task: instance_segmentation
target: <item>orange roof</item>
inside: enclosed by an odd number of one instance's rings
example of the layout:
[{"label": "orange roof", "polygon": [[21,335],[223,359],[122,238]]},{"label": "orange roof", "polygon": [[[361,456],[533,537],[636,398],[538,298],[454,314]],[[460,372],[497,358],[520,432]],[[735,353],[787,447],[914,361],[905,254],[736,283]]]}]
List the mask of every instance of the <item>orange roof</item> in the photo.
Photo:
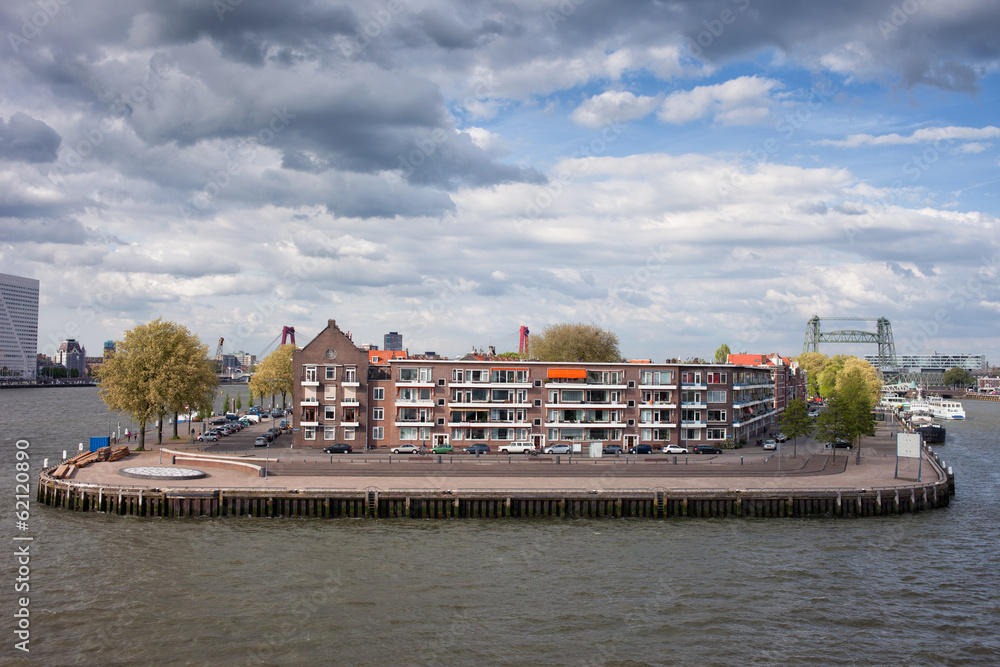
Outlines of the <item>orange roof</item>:
[{"label": "orange roof", "polygon": [[372,350],[368,352],[370,364],[383,365],[387,364],[390,359],[407,358],[407,353],[404,351],[394,350]]}]

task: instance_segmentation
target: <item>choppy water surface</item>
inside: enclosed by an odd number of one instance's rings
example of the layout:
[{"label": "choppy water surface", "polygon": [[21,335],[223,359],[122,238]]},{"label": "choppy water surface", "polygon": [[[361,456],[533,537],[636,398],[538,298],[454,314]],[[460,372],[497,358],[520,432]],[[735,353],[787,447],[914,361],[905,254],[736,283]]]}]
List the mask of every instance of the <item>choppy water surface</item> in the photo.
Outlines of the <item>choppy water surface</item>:
[{"label": "choppy water surface", "polygon": [[[108,430],[108,417],[95,389],[1,390],[0,508],[8,554],[15,534],[33,536],[31,568],[31,661],[36,664],[83,665],[195,664],[489,665],[1000,664],[1000,523],[998,519],[1000,404],[967,401],[968,422],[947,424],[949,441],[937,449],[957,473],[958,494],[950,508],[906,517],[828,520],[436,520],[165,520],[83,515],[33,505],[28,533],[14,531],[14,439],[29,439],[34,474],[42,461]],[[16,565],[10,555],[4,559],[0,660],[15,657],[11,604]]]}]

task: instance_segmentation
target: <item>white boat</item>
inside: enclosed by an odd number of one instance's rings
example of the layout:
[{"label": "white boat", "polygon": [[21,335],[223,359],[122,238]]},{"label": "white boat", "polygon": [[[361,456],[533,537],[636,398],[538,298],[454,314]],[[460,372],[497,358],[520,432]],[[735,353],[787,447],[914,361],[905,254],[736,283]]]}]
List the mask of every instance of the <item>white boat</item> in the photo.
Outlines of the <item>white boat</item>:
[{"label": "white boat", "polygon": [[933,423],[933,418],[930,412],[923,407],[911,406],[911,410],[908,414],[908,417],[911,424],[916,427],[930,425]]},{"label": "white boat", "polygon": [[958,401],[950,399],[944,399],[940,397],[931,396],[926,399],[927,405],[933,417],[940,420],[956,420],[965,419],[966,415],[962,404]]}]

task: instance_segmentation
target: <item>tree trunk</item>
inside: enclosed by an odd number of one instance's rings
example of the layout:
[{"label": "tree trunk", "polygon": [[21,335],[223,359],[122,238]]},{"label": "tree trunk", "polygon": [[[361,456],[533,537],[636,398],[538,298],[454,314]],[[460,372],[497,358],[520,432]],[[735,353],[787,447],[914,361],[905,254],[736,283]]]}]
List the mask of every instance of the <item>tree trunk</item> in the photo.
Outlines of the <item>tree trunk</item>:
[{"label": "tree trunk", "polygon": [[137,450],[140,451],[144,450],[145,433],[146,427],[146,421],[142,419],[139,423],[138,444]]},{"label": "tree trunk", "polygon": [[172,439],[179,439],[178,430],[178,412],[175,411],[173,414],[173,434]]},{"label": "tree trunk", "polygon": [[164,414],[162,411],[158,416],[157,440],[157,444],[162,447],[163,431],[163,424]]}]

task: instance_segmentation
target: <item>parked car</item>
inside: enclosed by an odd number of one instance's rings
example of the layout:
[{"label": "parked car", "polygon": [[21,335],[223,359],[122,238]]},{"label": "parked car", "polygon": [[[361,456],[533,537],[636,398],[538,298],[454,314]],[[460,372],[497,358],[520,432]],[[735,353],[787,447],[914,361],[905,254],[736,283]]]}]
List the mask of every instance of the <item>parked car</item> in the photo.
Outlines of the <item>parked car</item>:
[{"label": "parked car", "polygon": [[283,420],[279,423],[279,427],[283,429],[287,430],[290,428],[289,423],[287,420]]},{"label": "parked car", "polygon": [[224,418],[217,418],[210,421],[209,423],[213,425],[225,424],[228,420],[227,419],[223,417]]},{"label": "parked car", "polygon": [[448,444],[439,444],[431,449],[431,453],[436,454],[443,454],[452,453],[454,449],[452,445]]},{"label": "parked car", "polygon": [[490,448],[489,445],[476,443],[465,448],[464,451],[468,454],[485,454],[490,452]]},{"label": "parked car", "polygon": [[534,446],[531,442],[521,441],[513,441],[499,446],[499,451],[502,453],[521,453],[528,454],[536,451]]},{"label": "parked car", "polygon": [[835,448],[849,449],[853,449],[853,443],[846,441],[836,441],[830,444]]},{"label": "parked car", "polygon": [[697,445],[693,447],[692,453],[697,454],[722,454],[722,449],[713,446],[703,445]]},{"label": "parked car", "polygon": [[777,444],[774,439],[766,439],[763,445],[763,450],[777,450]]},{"label": "parked car", "polygon": [[649,445],[640,444],[631,448],[630,451],[631,454],[652,454],[652,447]]},{"label": "parked car", "polygon": [[412,454],[420,452],[420,448],[412,444],[404,444],[390,450],[392,454]]},{"label": "parked car", "polygon": [[326,447],[322,450],[326,453],[351,453],[352,449],[351,445],[344,443],[337,443]]},{"label": "parked car", "polygon": [[787,438],[788,439],[786,435],[782,433],[778,433],[775,438],[775,440],[779,443],[783,443],[787,442]]},{"label": "parked car", "polygon": [[688,449],[678,445],[670,444],[663,447],[662,451],[666,454],[688,454]]},{"label": "parked car", "polygon": [[203,442],[216,442],[220,439],[216,434],[210,433],[204,433],[198,435],[196,439]]},{"label": "parked car", "polygon": [[571,445],[567,444],[553,444],[545,447],[542,451],[546,454],[572,454],[572,449]]},{"label": "parked car", "polygon": [[623,453],[623,450],[621,446],[616,444],[611,444],[603,447],[602,452],[605,455],[618,455]]},{"label": "parked car", "polygon": [[266,437],[260,436],[255,439],[254,444],[255,447],[263,447],[268,445],[270,441]]}]

